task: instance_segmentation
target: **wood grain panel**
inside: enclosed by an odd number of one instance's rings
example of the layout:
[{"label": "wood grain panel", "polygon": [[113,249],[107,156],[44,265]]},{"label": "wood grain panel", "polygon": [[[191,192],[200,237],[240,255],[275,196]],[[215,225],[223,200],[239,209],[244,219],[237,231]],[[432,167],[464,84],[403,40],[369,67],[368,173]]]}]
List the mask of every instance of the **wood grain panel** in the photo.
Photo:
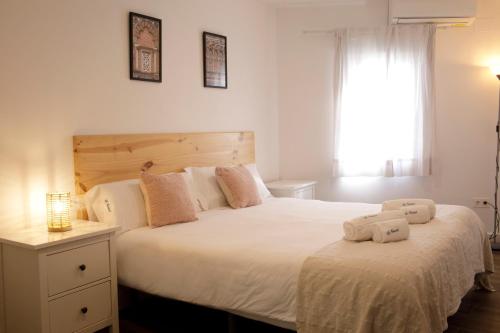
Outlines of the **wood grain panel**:
[{"label": "wood grain panel", "polygon": [[141,170],[145,168],[156,174],[181,171],[187,166],[198,166],[233,165],[255,163],[255,145],[253,132],[221,132],[219,133],[184,133],[150,134],[108,135],[74,136],[73,140],[74,154],[75,184],[77,194],[82,194],[98,184],[136,178],[140,176]]}]

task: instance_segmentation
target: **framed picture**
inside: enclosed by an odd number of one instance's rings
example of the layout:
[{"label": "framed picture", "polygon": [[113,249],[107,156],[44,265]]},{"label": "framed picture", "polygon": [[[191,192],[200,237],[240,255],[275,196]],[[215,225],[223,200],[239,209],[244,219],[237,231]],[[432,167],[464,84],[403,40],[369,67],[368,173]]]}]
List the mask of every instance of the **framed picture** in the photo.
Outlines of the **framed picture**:
[{"label": "framed picture", "polygon": [[203,32],[203,48],[204,80],[204,87],[222,88],[226,89],[228,87],[227,80],[227,40],[225,36],[215,34],[207,32]]},{"label": "framed picture", "polygon": [[162,54],[161,45],[161,20],[156,18],[151,17],[136,13],[129,12],[129,33],[130,55],[130,79],[157,82],[162,82],[162,69],[161,58]]}]

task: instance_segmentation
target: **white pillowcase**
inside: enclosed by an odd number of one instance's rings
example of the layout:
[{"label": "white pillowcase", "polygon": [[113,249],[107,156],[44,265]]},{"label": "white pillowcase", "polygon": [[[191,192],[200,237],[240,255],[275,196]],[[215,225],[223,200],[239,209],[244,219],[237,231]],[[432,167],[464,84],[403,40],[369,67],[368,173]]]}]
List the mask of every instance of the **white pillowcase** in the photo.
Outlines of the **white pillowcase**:
[{"label": "white pillowcase", "polygon": [[[97,185],[85,194],[84,199],[89,219],[95,221],[119,225],[122,227],[121,232],[145,226],[147,225],[147,218],[144,198],[140,189],[140,179],[128,180]],[[184,172],[182,174],[187,185],[194,205],[197,213],[206,207],[206,203],[199,199],[200,195],[196,194],[193,181],[191,176]]]},{"label": "white pillowcase", "polygon": [[145,226],[147,225],[147,219],[143,195],[140,189],[138,179],[133,179],[94,186],[90,191],[85,194],[85,200],[89,219],[110,224],[120,225],[122,227],[121,232]]},{"label": "white pillowcase", "polygon": [[263,200],[272,196],[271,192],[268,190],[265,184],[258,171],[256,164],[247,164],[249,165],[245,165],[245,166],[250,172],[254,178],[255,182],[256,182],[258,191],[261,198],[261,200]]},{"label": "white pillowcase", "polygon": [[[198,201],[206,203],[206,209],[212,209],[220,207],[228,206],[226,199],[216,180],[215,171],[216,167],[189,167],[184,170],[192,176]],[[257,169],[256,164],[249,164],[245,166],[253,176],[256,183],[259,194],[262,200],[273,196],[271,194],[265,185]]]},{"label": "white pillowcase", "polygon": [[197,201],[205,202],[207,206],[207,209],[212,209],[220,207],[228,206],[227,202],[224,195],[217,182],[215,174],[215,167],[189,167],[184,170],[191,175],[197,192],[199,196]]},{"label": "white pillowcase", "polygon": [[203,211],[208,210],[208,204],[204,196],[199,193],[195,185],[194,179],[193,178],[191,174],[187,172],[181,172],[182,176],[183,176],[188,188],[191,198],[191,202],[192,200],[194,207],[195,205],[196,212],[200,212]]}]

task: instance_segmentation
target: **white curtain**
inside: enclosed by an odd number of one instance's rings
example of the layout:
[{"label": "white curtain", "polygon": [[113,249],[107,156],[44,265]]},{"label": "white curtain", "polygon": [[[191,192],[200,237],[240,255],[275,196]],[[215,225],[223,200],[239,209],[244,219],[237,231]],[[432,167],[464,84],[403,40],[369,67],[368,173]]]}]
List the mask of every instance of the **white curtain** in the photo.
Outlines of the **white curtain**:
[{"label": "white curtain", "polygon": [[349,176],[426,176],[431,174],[431,152],[433,137],[434,89],[434,57],[435,25],[403,25],[372,29],[352,29],[335,31],[335,132],[334,175],[338,177]]}]

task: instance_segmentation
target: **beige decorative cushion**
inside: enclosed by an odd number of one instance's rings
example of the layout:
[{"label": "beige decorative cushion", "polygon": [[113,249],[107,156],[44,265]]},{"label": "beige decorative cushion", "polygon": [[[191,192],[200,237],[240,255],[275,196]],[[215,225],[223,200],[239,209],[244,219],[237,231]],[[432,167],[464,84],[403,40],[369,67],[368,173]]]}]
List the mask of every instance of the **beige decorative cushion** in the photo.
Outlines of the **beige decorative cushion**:
[{"label": "beige decorative cushion", "polygon": [[197,220],[195,207],[192,202],[188,187],[184,178],[181,174],[174,173],[161,175],[154,175],[146,173],[141,175],[140,186],[144,196],[148,221],[150,227],[158,227],[170,224],[185,222],[189,222]]},{"label": "beige decorative cushion", "polygon": [[245,166],[239,166],[235,167],[217,167],[215,171],[217,181],[231,207],[237,209],[261,204],[261,199],[253,176]]}]

